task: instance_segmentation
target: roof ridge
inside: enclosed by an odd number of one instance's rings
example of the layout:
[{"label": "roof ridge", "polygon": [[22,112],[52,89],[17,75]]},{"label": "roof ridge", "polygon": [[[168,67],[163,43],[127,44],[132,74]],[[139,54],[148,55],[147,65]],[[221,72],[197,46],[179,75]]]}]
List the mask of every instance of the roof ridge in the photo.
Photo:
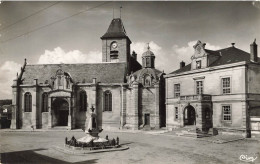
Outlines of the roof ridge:
[{"label": "roof ridge", "polygon": [[91,65],[106,64],[120,64],[127,63],[122,61],[120,62],[108,62],[94,63],[61,63],[53,64],[55,63],[51,64],[28,64],[25,66],[34,66],[49,65]]}]

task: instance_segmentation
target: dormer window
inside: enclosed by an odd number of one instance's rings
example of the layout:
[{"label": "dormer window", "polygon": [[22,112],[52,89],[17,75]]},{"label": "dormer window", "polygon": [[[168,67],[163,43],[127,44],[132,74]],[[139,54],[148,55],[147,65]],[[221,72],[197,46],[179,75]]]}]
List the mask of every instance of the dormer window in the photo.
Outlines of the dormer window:
[{"label": "dormer window", "polygon": [[196,67],[197,69],[201,69],[201,60],[197,60],[199,61],[196,61]]}]

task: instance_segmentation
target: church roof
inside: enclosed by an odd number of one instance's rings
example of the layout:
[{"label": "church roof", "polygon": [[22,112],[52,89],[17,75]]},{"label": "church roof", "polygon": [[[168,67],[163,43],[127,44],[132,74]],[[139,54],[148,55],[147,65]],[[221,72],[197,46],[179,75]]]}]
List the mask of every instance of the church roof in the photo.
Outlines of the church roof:
[{"label": "church roof", "polygon": [[46,79],[50,81],[51,77],[55,76],[57,69],[61,69],[65,72],[69,73],[75,83],[84,81],[87,83],[92,83],[93,77],[94,79],[95,77],[97,82],[106,83],[124,83],[125,81],[126,67],[126,63],[122,62],[123,63],[106,63],[84,64],[50,64],[30,65],[26,65],[25,70],[25,71],[22,78],[23,79],[23,84],[33,84],[33,79],[38,79],[38,83],[45,83]]},{"label": "church roof", "polygon": [[[218,55],[219,57],[217,60],[210,65],[208,66],[211,67],[223,65],[240,62],[244,61],[249,62],[250,62],[250,55],[249,53],[237,48],[232,46],[227,48],[214,51],[205,49],[208,54],[209,52],[209,55]],[[189,64],[184,67],[170,73],[171,74],[177,74],[189,71],[191,70],[191,64]]]},{"label": "church roof", "polygon": [[122,20],[119,18],[114,18],[111,22],[107,31],[101,38],[101,39],[110,38],[125,38],[129,39],[126,33]]}]

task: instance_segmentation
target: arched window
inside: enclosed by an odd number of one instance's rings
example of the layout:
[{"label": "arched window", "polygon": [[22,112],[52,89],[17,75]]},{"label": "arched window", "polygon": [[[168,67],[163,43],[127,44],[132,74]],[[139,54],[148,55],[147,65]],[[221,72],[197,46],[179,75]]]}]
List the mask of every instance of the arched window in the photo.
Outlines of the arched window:
[{"label": "arched window", "polygon": [[151,76],[147,75],[145,75],[144,78],[144,86],[148,87],[151,86]]},{"label": "arched window", "polygon": [[104,94],[104,111],[112,111],[112,95],[110,91],[105,91]]},{"label": "arched window", "polygon": [[66,88],[69,89],[70,89],[70,80],[68,76],[66,79]]},{"label": "arched window", "polygon": [[47,93],[43,93],[42,96],[42,112],[48,112],[48,94]]},{"label": "arched window", "polygon": [[146,67],[150,67],[150,58],[147,57],[146,60]]},{"label": "arched window", "polygon": [[32,98],[31,93],[27,92],[26,92],[24,96],[24,112],[32,112]]},{"label": "arched window", "polygon": [[80,94],[80,110],[82,111],[86,111],[87,109],[87,96],[85,91],[81,91]]}]

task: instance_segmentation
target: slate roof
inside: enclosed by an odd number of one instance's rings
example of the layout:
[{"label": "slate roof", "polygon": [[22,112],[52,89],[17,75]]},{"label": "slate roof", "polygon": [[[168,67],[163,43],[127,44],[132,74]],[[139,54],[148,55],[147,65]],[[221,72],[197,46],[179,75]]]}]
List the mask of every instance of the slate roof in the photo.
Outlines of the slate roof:
[{"label": "slate roof", "polygon": [[112,20],[107,31],[101,38],[101,39],[110,38],[127,38],[129,39],[127,35],[124,27],[123,24],[122,20],[120,18],[116,18]]},{"label": "slate roof", "polygon": [[153,52],[149,50],[148,50],[142,54],[142,57],[149,56],[155,56]]},{"label": "slate roof", "polygon": [[[218,55],[219,57],[219,59],[218,59],[209,66],[210,67],[218,66],[223,65],[240,62],[244,61],[249,62],[250,62],[250,55],[249,53],[237,48],[232,46],[233,47],[227,47],[229,48],[221,49],[216,51],[208,50],[205,51],[209,53],[209,55]],[[189,71],[191,70],[191,64],[189,64],[184,67],[175,71],[174,71],[169,74],[177,74]]]},{"label": "slate roof", "polygon": [[142,68],[142,65],[135,59],[131,56],[130,58],[131,68],[130,72],[134,72]]},{"label": "slate roof", "polygon": [[79,82],[81,83],[84,79],[86,83],[92,83],[93,78],[96,78],[97,82],[106,83],[123,83],[125,82],[126,70],[126,63],[122,62],[123,63],[106,63],[84,64],[52,64],[30,65],[26,65],[25,70],[22,77],[23,81],[23,84],[33,84],[33,79],[38,79],[38,83],[42,83],[44,84],[46,80],[50,81],[51,77],[55,76],[58,69],[61,69],[65,72],[69,73],[75,83]]}]

